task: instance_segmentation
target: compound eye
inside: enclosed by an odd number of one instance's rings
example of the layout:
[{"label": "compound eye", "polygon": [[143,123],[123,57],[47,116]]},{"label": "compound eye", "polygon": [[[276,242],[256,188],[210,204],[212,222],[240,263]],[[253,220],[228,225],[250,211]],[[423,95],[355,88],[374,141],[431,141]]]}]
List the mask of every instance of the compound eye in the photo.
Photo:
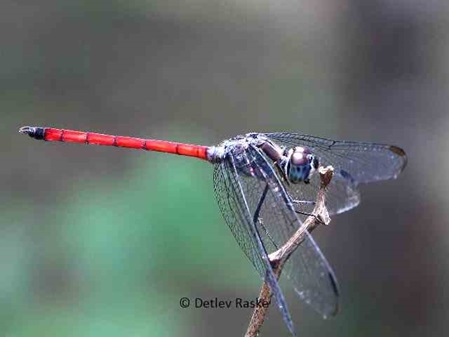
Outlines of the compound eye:
[{"label": "compound eye", "polygon": [[308,162],[307,156],[301,152],[296,152],[292,154],[291,159],[291,163],[294,165],[299,166],[307,164]]}]

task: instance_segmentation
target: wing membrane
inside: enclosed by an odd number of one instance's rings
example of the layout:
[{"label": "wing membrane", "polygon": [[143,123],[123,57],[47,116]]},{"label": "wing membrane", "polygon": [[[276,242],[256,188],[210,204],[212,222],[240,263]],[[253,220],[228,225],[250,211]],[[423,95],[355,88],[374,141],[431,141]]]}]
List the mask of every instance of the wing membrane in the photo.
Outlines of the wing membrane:
[{"label": "wing membrane", "polygon": [[[332,165],[335,170],[333,179],[328,187],[328,194],[327,201],[329,213],[335,214],[344,212],[358,205],[360,201],[360,195],[357,189],[358,184],[391,179],[396,178],[405,167],[407,163],[406,153],[398,147],[390,145],[364,142],[342,141],[337,141],[311,136],[292,133],[267,133],[266,136],[277,144],[287,148],[302,146],[309,148],[318,158],[322,166]],[[316,176],[309,185],[302,184],[288,187],[293,199],[310,198],[310,194],[314,194],[319,186],[319,180]]]},{"label": "wing membrane", "polygon": [[[246,158],[237,162],[236,171],[241,183],[242,193],[247,200],[249,212],[253,218],[256,212],[258,216],[252,219],[255,229],[263,244],[265,252],[272,252],[282,246],[301,225],[304,221],[296,213],[290,198],[273,168],[263,153],[257,147],[250,147],[245,153]],[[325,317],[336,313],[338,298],[338,292],[335,277],[329,265],[311,236],[306,232],[304,236],[304,241],[292,255],[283,270],[283,274],[287,274],[299,296]],[[257,246],[247,241],[254,241],[247,232],[243,234],[239,227],[239,217],[225,215],[234,212],[237,206],[230,207],[229,202],[224,201],[227,197],[221,194],[225,191],[231,194],[235,193],[228,189],[234,185],[228,182],[223,183],[218,180],[219,175],[223,177],[227,176],[229,168],[220,163],[215,175],[216,194],[223,214],[237,241],[263,277],[265,273],[264,264],[260,262],[261,258],[253,250]]]},{"label": "wing membrane", "polygon": [[355,183],[365,183],[396,178],[405,167],[407,162],[407,158],[405,152],[398,147],[390,145],[364,142],[344,141],[338,141],[306,135],[302,135],[293,133],[267,133],[266,136],[273,140],[278,144],[288,147],[301,146],[306,146],[319,156],[322,165],[331,165],[341,174],[349,180],[354,180]]},{"label": "wing membrane", "polygon": [[[262,242],[258,229],[255,225],[253,219],[253,215],[256,211],[254,203],[249,192],[255,192],[247,182],[241,178],[245,177],[236,167],[233,157],[231,155],[228,159],[223,161],[216,166],[214,174],[214,187],[219,207],[228,225],[241,248],[251,261],[263,279],[266,279],[276,300],[284,320],[290,332],[295,335],[293,323],[285,300],[269,261],[266,250]],[[253,178],[250,180],[258,180]]]}]

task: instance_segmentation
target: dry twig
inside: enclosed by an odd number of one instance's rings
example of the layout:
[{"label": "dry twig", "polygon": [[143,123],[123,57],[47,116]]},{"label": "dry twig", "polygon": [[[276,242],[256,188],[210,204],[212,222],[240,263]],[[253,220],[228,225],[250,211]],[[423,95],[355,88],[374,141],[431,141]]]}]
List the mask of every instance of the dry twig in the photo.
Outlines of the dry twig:
[{"label": "dry twig", "polygon": [[[316,228],[319,224],[323,224],[327,225],[330,221],[329,215],[325,205],[325,190],[332,178],[333,174],[333,167],[319,167],[319,172],[321,181],[321,185],[317,194],[315,206],[312,215],[308,216],[301,226],[290,238],[283,246],[273,253],[269,254],[269,259],[276,277],[279,278],[283,267],[289,257],[302,242],[306,231],[310,232]],[[245,337],[256,337],[265,319],[268,310],[268,306],[255,306]],[[271,290],[267,282],[264,282],[260,290],[259,299],[260,303],[269,303],[271,298]]]}]

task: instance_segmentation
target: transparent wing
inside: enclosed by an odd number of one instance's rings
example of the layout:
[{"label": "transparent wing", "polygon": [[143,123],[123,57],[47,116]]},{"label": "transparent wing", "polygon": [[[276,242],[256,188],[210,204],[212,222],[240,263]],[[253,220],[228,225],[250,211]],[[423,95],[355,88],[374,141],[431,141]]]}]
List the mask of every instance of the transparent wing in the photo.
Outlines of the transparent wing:
[{"label": "transparent wing", "polygon": [[224,218],[235,238],[241,248],[251,261],[263,279],[267,281],[275,298],[284,320],[290,332],[295,335],[293,324],[286,302],[272,269],[264,246],[257,228],[254,223],[254,205],[248,197],[248,192],[256,192],[248,189],[248,185],[242,181],[242,177],[236,168],[234,158],[228,155],[227,159],[216,165],[214,173],[214,189],[218,204]]},{"label": "transparent wing", "polygon": [[234,167],[227,161],[224,161],[215,165],[213,180],[214,182],[214,190],[218,205],[223,216],[238,244],[253,264],[261,276],[264,277],[265,271],[265,264],[258,246],[254,237],[254,231],[251,224],[248,224],[248,212],[245,207],[241,193],[239,184],[237,180]]},{"label": "transparent wing", "polygon": [[311,236],[307,235],[304,240],[297,249],[290,257],[284,267],[282,273],[290,280],[297,295],[325,318],[336,315],[338,311],[339,287],[335,276],[327,261],[318,248],[315,242]]},{"label": "transparent wing", "polygon": [[349,180],[353,180],[356,184],[396,178],[406,165],[407,159],[405,152],[401,148],[390,145],[364,142],[342,141],[337,141],[311,136],[292,133],[267,133],[265,135],[276,143],[287,147],[302,146],[306,146],[321,159],[321,165],[333,165],[338,173],[342,175]]},{"label": "transparent wing", "polygon": [[[338,300],[339,292],[336,278],[330,266],[312,237],[309,233],[305,232],[303,241],[290,257],[283,269],[282,274],[288,277],[299,297],[325,317],[335,315],[338,309]],[[259,184],[259,192],[265,183],[270,188],[260,214],[259,231],[265,234],[261,236],[266,247],[270,247],[270,252],[279,248],[291,237],[302,224],[306,216],[298,214],[284,186],[269,161],[259,149],[254,148],[248,152],[253,156],[258,169],[264,173],[265,182],[253,178],[251,184]],[[311,200],[315,201],[318,189],[316,189]]]},{"label": "transparent wing", "polygon": [[[360,183],[365,183],[391,179],[397,177],[407,165],[407,156],[401,148],[390,145],[364,142],[342,141],[337,141],[311,136],[292,133],[267,133],[266,136],[278,145],[289,148],[297,146],[306,146],[316,155],[323,166],[331,165],[335,168],[334,177],[328,189],[328,206],[330,214],[340,213],[357,206],[360,201],[360,196],[356,186]],[[300,184],[302,186],[294,186],[290,191],[294,200],[312,194],[319,185],[319,181],[315,178],[310,185]],[[304,191],[300,191],[304,186]]]},{"label": "transparent wing", "polygon": [[[257,231],[267,252],[273,252],[282,246],[300,226],[304,220],[295,211],[291,200],[273,168],[265,156],[258,148],[250,147],[245,153],[246,159],[236,160],[236,167],[244,194]],[[329,316],[336,312],[338,297],[338,291],[334,275],[329,265],[311,236],[306,231],[304,241],[292,255],[284,268],[282,273],[287,275],[292,282],[297,293],[301,298],[324,316]],[[232,223],[236,218],[224,215],[230,210],[228,206],[225,210],[221,207],[224,217],[230,219],[231,223],[227,220],[228,224],[241,247],[262,275],[264,271],[260,271],[260,263],[254,259],[254,253],[247,250],[255,247],[245,243],[249,240],[237,237],[240,233],[234,229],[240,225]],[[224,204],[220,199],[227,198],[216,193],[220,203]]]}]

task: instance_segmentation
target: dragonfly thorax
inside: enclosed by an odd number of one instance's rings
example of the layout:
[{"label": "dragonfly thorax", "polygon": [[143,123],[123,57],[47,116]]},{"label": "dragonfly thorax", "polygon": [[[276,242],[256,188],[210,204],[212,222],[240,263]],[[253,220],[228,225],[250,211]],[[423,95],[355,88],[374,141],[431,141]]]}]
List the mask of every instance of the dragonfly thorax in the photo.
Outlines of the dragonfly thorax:
[{"label": "dragonfly thorax", "polygon": [[285,176],[289,182],[296,184],[302,182],[309,184],[310,178],[314,171],[318,169],[319,163],[317,158],[309,149],[302,147],[296,147],[290,149],[286,151],[284,156],[280,161],[280,166]]}]

